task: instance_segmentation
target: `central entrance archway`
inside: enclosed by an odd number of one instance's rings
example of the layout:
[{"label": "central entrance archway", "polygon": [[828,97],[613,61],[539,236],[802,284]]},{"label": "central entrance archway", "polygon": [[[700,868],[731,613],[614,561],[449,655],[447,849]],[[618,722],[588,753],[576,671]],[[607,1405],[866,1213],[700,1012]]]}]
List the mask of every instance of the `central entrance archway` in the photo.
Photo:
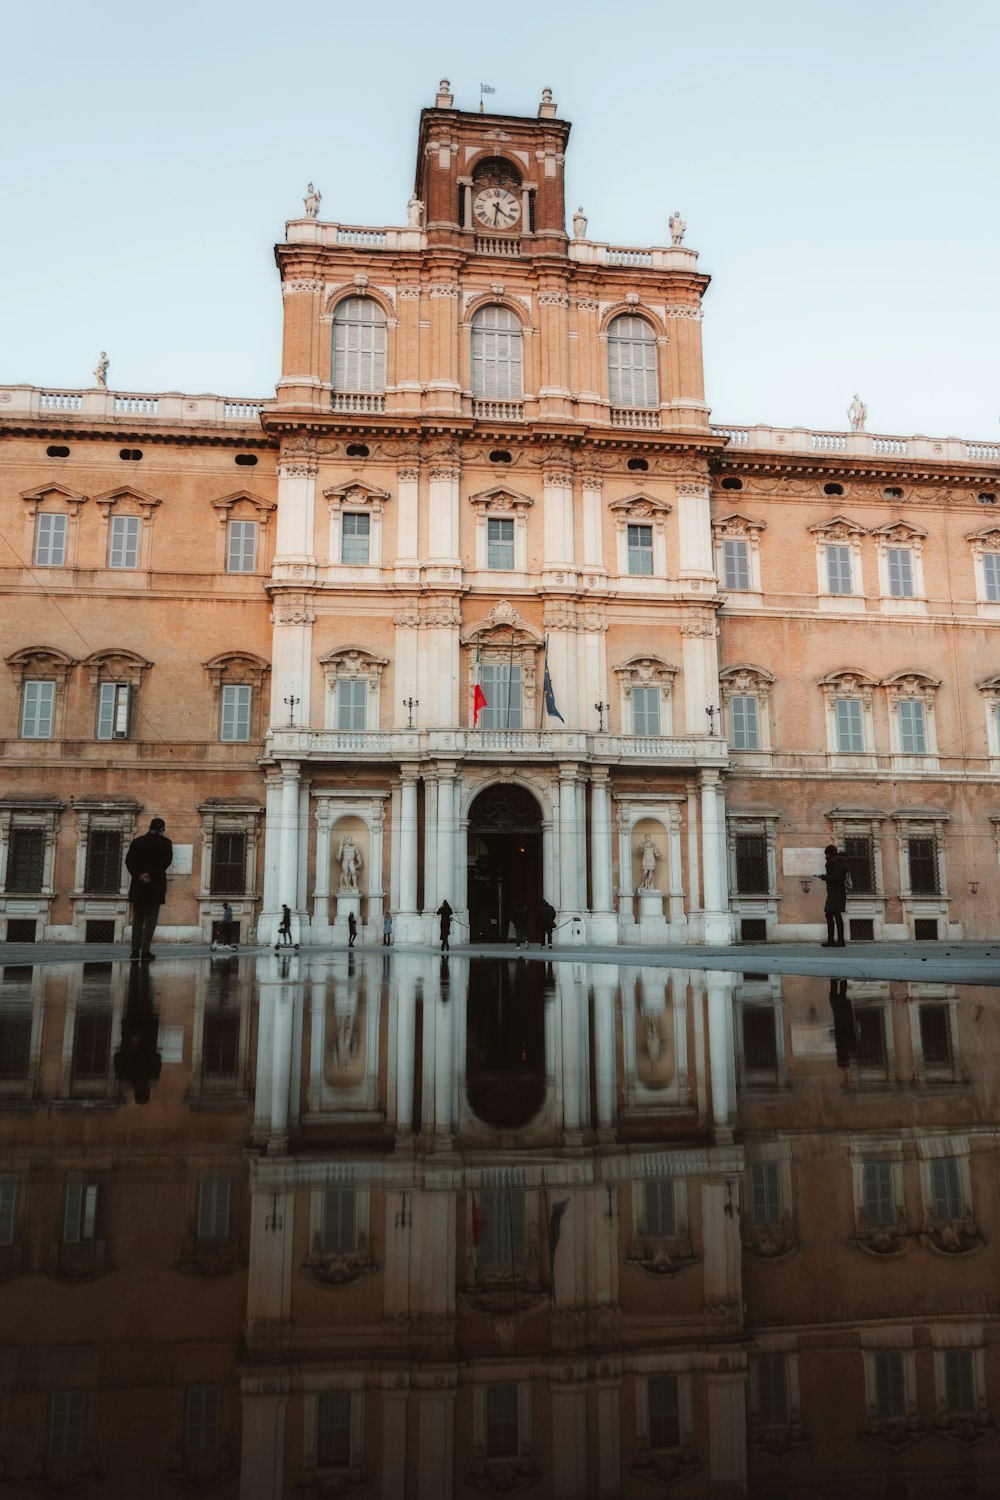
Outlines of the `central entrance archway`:
[{"label": "central entrance archway", "polygon": [[542,895],[542,813],[534,797],[523,788],[510,783],[487,788],[476,797],[469,811],[468,840],[468,883],[470,933],[473,941],[506,942],[509,926],[523,907],[529,935],[534,936],[536,910]]}]

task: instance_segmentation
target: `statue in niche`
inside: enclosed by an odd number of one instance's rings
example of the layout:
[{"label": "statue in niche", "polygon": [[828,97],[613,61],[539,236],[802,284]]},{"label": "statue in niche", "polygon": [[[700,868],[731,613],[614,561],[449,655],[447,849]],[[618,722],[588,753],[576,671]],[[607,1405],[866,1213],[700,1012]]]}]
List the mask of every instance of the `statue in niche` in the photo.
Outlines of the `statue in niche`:
[{"label": "statue in niche", "polygon": [[314,187],[313,182],[308,182],[307,191],[304,199],[305,217],[317,220],[322,197],[320,191]]},{"label": "statue in niche", "polygon": [[655,889],[655,870],[656,862],[660,857],[660,853],[648,832],[638,846],[642,861],[642,875],[638,890],[643,891],[651,891]]},{"label": "statue in niche", "polygon": [[586,239],[588,220],[581,205],[574,214],[572,218],[573,230],[573,235],[575,239]]},{"label": "statue in niche", "polygon": [[847,412],[853,431],[864,431],[867,417],[867,407],[856,392]]},{"label": "statue in niche", "polygon": [[407,222],[409,227],[422,228],[424,220],[424,205],[414,192],[409,199],[407,207]]},{"label": "statue in niche", "polygon": [[340,891],[356,892],[359,890],[359,877],[362,866],[362,861],[360,853],[351,835],[346,835],[341,841],[337,854],[337,859],[341,869]]},{"label": "statue in niche", "polygon": [[684,237],[687,227],[685,222],[682,218],[679,210],[675,210],[668,220],[668,225],[671,235],[671,243],[675,246],[679,246],[683,244]]}]

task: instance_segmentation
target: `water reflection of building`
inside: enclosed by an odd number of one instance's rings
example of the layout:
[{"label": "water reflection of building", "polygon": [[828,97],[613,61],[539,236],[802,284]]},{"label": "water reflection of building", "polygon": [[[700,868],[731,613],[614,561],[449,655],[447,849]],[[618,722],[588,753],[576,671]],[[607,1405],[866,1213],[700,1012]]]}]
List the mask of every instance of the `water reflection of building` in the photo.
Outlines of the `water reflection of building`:
[{"label": "water reflection of building", "polygon": [[6,971],[0,995],[0,1313],[8,1356],[0,1459],[12,1484],[52,1485],[99,1473],[111,1494],[139,1474],[148,1493],[203,1484],[256,1500],[301,1492],[417,1496],[534,1491],[549,1496],[815,1494],[819,1475],[829,1495],[959,1494],[958,1480],[997,1484],[995,1414],[995,1103],[990,1065],[999,1044],[986,994],[939,985],[859,984],[606,965],[474,964],[460,957],[344,955],[325,961],[288,956],[174,967],[152,976],[161,1072],[138,1107],[113,1062],[131,998],[123,969]]}]

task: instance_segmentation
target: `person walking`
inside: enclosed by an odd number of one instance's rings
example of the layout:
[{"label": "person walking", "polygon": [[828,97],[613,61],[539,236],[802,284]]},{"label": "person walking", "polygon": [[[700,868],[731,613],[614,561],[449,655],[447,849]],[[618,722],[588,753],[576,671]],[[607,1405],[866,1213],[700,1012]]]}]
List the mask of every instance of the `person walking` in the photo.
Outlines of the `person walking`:
[{"label": "person walking", "polygon": [[282,904],[282,917],[278,932],[282,947],[292,945],[291,927],[292,923],[291,911],[287,904]]},{"label": "person walking", "polygon": [[553,945],[553,935],[556,918],[556,911],[548,901],[543,898],[539,905],[537,917],[541,940],[541,947],[551,949]]},{"label": "person walking", "polygon": [[827,938],[822,947],[846,946],[843,917],[846,906],[848,875],[848,865],[845,856],[837,850],[836,846],[831,844],[824,848],[826,870],[818,877],[826,884],[826,897],[824,909],[827,926]]},{"label": "person walking", "polygon": [[356,938],[358,929],[357,920],[353,911],[349,911],[348,916],[349,948],[353,948]]},{"label": "person walking", "polygon": [[234,925],[233,908],[227,900],[223,907],[222,917],[220,923],[218,942],[219,946],[228,947],[234,947],[233,935]]},{"label": "person walking", "polygon": [[172,861],[173,845],[165,835],[165,821],[160,818],[152,818],[148,832],[132,841],[126,854],[125,865],[131,877],[128,899],[132,906],[132,931],[131,962],[151,962],[155,957],[150,948],[161,908],[166,898],[166,873]]},{"label": "person walking", "polygon": [[513,909],[512,915],[515,932],[516,948],[520,950],[528,947],[528,912],[526,904],[522,903]]},{"label": "person walking", "polygon": [[445,898],[436,913],[440,919],[440,934],[441,952],[449,952],[449,936],[453,913],[449,902]]},{"label": "person walking", "polygon": [[391,946],[392,942],[393,920],[391,912],[387,911],[384,915],[383,920],[383,946]]}]

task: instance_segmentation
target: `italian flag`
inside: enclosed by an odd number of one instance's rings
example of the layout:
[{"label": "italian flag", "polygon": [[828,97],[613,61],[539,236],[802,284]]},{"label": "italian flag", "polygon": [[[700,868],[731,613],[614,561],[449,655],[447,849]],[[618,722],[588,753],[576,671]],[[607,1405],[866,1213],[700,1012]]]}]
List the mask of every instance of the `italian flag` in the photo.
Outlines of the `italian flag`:
[{"label": "italian flag", "polygon": [[483,708],[488,707],[488,703],[480,681],[480,652],[477,647],[473,702],[473,728],[478,727],[478,718]]}]

